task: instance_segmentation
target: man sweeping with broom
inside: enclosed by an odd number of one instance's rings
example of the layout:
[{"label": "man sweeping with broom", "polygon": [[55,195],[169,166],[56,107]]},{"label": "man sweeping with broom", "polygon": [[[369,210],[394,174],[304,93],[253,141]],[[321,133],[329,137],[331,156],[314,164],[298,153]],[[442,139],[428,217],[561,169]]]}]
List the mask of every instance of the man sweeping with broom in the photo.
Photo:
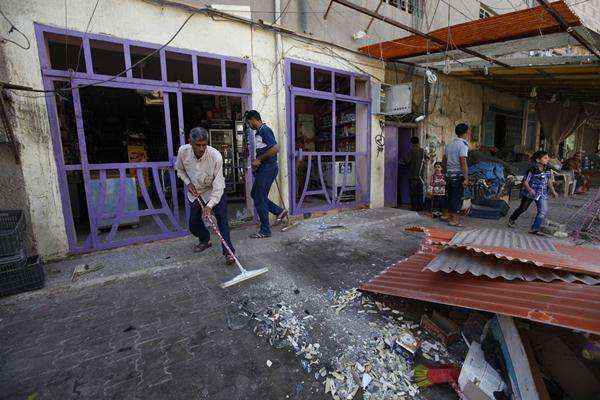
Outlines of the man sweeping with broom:
[{"label": "man sweeping with broom", "polygon": [[[239,270],[239,274],[220,285],[223,289],[246,281],[250,279],[264,274],[269,271],[267,267],[251,270],[246,270],[235,255],[235,250],[231,242],[227,214],[227,206],[226,195],[224,194],[225,182],[222,168],[223,162],[221,154],[215,149],[208,145],[208,134],[205,129],[197,127],[190,130],[190,144],[181,146],[178,152],[175,168],[180,179],[185,183],[191,208],[189,226],[191,233],[199,239],[199,243],[193,248],[196,252],[201,252],[211,247],[210,234],[205,225],[203,217],[209,226],[219,238],[228,265],[236,265]],[[213,215],[217,222],[216,226],[213,220]]]},{"label": "man sweeping with broom", "polygon": [[[178,153],[175,167],[178,177],[184,182],[190,206],[189,228],[191,233],[198,238],[199,243],[194,247],[194,251],[199,252],[205,251],[211,247],[210,234],[204,223],[203,217],[209,220],[214,216],[217,222],[218,229],[225,242],[221,244],[227,265],[233,265],[235,261],[233,255],[235,251],[230,238],[227,211],[227,200],[224,192],[225,186],[225,181],[223,173],[223,160],[219,151],[208,145],[208,132],[203,128],[197,127],[190,130],[190,143],[180,147]],[[229,246],[231,253],[227,251],[225,243]]]}]

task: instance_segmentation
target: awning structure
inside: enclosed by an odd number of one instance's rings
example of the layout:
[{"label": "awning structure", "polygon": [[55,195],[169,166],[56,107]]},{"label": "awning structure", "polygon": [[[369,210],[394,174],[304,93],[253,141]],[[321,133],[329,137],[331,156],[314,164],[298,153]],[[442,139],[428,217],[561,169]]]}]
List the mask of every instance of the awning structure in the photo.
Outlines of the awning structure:
[{"label": "awning structure", "polygon": [[[450,75],[462,78],[473,83],[483,84],[494,89],[521,97],[535,97],[539,100],[550,101],[555,94],[563,100],[569,99],[573,101],[584,102],[600,102],[600,63],[590,63],[588,57],[558,57],[557,61],[552,59],[555,57],[541,57],[539,58],[517,59],[511,60],[511,64],[516,66],[512,69],[487,67],[477,68],[475,64],[465,64],[459,67],[451,67]],[[563,62],[563,65],[535,65],[542,62],[546,63],[557,62]],[[530,65],[518,65],[527,63]]]},{"label": "awning structure", "polygon": [[[434,272],[427,269],[427,265],[438,256],[454,237],[454,232],[444,230],[426,228],[427,237],[418,253],[394,265],[359,288],[364,291],[462,307],[502,314],[548,324],[600,334],[600,287],[576,282],[553,281],[549,282],[516,279],[512,280],[452,272]],[[585,250],[586,257],[592,256],[592,251]]]},{"label": "awning structure", "polygon": [[[439,44],[418,35],[413,35],[363,47],[360,50],[375,57],[383,58],[387,60],[402,59],[408,61],[413,57],[449,51],[454,50],[451,46],[472,48],[485,45],[532,37],[540,37],[565,31],[558,22],[542,5],[541,6],[499,15],[442,28],[429,33],[433,37],[449,43],[450,47]],[[581,21],[563,1],[557,1],[550,5],[571,27],[581,27]]]}]

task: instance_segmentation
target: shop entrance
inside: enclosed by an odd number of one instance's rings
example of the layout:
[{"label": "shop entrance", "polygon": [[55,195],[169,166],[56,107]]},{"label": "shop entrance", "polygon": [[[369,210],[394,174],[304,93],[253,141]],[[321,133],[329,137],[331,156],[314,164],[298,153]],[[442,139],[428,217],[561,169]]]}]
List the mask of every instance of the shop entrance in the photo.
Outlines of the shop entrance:
[{"label": "shop entrance", "polygon": [[252,183],[248,159],[250,151],[241,120],[250,96],[247,61],[208,55],[175,49],[153,52],[154,45],[74,32],[65,33],[50,27],[35,25],[46,45],[39,47],[45,87],[55,93],[47,98],[68,240],[71,252],[82,252],[187,235],[189,208],[185,189],[173,169],[179,147],[189,141],[187,135],[193,127],[199,126],[208,130],[210,145],[222,153],[231,224],[241,223],[253,219],[246,188]]},{"label": "shop entrance", "polygon": [[370,133],[369,114],[369,105],[366,96],[368,83],[363,76],[356,77],[343,73],[294,62],[290,62],[288,68],[291,87],[289,98],[290,104],[289,120],[291,125],[290,156],[291,175],[290,192],[292,211],[295,214],[368,204],[369,182],[368,176],[369,166],[368,154]]}]

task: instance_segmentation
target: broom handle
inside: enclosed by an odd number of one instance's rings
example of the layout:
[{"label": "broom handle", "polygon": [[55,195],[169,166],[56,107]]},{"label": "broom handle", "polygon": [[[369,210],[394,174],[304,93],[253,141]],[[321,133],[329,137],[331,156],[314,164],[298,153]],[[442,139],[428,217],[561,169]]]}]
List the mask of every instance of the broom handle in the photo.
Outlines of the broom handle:
[{"label": "broom handle", "polygon": [[[238,259],[229,246],[221,234],[218,228],[212,219],[212,216],[207,218],[209,225],[213,231],[219,238],[221,243],[225,248],[229,255],[234,259],[236,264],[241,271],[245,273],[245,269],[242,266]],[[207,205],[200,195],[197,198],[203,209],[207,206]]]}]

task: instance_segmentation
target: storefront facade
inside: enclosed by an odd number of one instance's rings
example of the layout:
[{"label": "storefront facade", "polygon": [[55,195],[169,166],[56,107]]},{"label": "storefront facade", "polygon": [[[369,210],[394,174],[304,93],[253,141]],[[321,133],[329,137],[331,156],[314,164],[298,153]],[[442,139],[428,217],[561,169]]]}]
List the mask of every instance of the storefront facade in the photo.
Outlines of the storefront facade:
[{"label": "storefront facade", "polygon": [[[284,35],[277,57],[275,33],[235,21],[217,20],[197,13],[169,45],[162,48],[190,14],[184,7],[161,7],[142,1],[117,2],[98,10],[91,28],[86,25],[94,2],[72,9],[65,29],[64,2],[31,0],[7,5],[7,11],[33,40],[29,53],[14,47],[2,48],[6,62],[1,80],[56,92],[45,94],[20,94],[7,91],[14,129],[21,148],[23,178],[37,251],[47,258],[126,245],[187,234],[187,206],[172,165],[179,146],[186,141],[186,134],[197,122],[212,119],[227,126],[211,125],[217,135],[226,128],[234,131],[233,147],[245,148],[247,157],[251,152],[251,136],[237,142],[239,122],[244,110],[256,108],[275,132],[281,148],[279,184],[282,201],[274,184],[270,197],[296,214],[360,205],[383,206],[383,156],[369,154],[375,137],[381,132],[379,118],[370,114],[368,87],[373,78],[383,80],[384,71],[382,63],[337,48],[340,57],[307,39]],[[328,148],[301,149],[296,139],[296,103],[317,98],[330,103],[332,124],[342,122],[355,127],[343,127],[343,145],[330,133]],[[292,85],[291,64],[300,64],[331,77],[332,87],[329,91]],[[227,194],[231,202],[241,205],[230,216],[253,214],[248,192],[252,174],[237,174],[236,191]],[[298,182],[297,163],[303,158],[311,168],[308,181]],[[345,93],[335,93],[334,83],[338,74],[351,85]],[[57,64],[55,55],[65,46],[73,58]],[[343,106],[355,110],[341,122],[342,114],[335,111]],[[135,64],[160,47],[159,51],[143,62],[143,71]],[[120,146],[115,142],[120,129],[127,139]],[[356,171],[351,182],[343,182],[350,168]],[[281,92],[274,90],[274,77],[280,80]],[[234,166],[247,170],[247,158]],[[145,152],[140,149],[138,139],[145,137]],[[159,138],[161,147],[153,146],[151,138]],[[314,194],[317,183],[322,183],[320,193]],[[363,92],[356,96],[356,81]],[[133,225],[131,230],[120,225]]]}]

